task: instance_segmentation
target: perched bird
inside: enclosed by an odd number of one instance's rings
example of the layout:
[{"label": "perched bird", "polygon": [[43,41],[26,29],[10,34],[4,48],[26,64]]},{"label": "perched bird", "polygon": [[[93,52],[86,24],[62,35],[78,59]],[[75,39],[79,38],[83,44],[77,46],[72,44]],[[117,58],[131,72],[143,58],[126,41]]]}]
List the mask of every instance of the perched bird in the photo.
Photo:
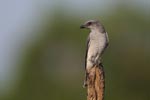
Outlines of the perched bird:
[{"label": "perched bird", "polygon": [[87,39],[87,45],[86,49],[85,62],[85,70],[86,72],[84,84],[83,86],[86,87],[87,85],[87,76],[91,68],[95,66],[95,65],[99,65],[101,62],[101,58],[104,51],[108,45],[109,42],[108,35],[103,25],[97,20],[91,20],[87,21],[82,25],[79,27],[82,28],[90,29],[90,31],[89,35]]}]

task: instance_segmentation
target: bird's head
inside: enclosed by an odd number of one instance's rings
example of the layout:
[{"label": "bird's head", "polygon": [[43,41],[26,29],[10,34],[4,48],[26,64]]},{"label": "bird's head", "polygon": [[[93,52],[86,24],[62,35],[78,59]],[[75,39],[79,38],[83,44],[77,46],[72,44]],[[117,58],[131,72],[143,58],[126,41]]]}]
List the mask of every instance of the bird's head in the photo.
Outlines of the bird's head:
[{"label": "bird's head", "polygon": [[91,20],[87,21],[82,25],[79,27],[82,29],[86,28],[87,29],[93,30],[97,30],[102,33],[105,33],[105,29],[104,26],[99,22],[101,21],[95,20]]},{"label": "bird's head", "polygon": [[89,29],[93,29],[100,26],[100,22],[97,20],[88,20],[90,21],[86,21],[83,25],[80,26],[81,29],[85,28]]}]

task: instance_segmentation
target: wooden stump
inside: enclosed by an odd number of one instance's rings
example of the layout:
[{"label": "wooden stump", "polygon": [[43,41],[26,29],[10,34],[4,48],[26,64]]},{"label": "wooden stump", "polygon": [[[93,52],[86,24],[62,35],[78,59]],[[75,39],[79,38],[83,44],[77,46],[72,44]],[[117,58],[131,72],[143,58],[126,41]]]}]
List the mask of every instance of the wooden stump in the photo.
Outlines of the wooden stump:
[{"label": "wooden stump", "polygon": [[100,66],[94,66],[89,72],[87,82],[88,86],[87,87],[87,100],[104,100],[104,88],[105,84],[104,77],[104,72],[102,64],[98,65]]}]

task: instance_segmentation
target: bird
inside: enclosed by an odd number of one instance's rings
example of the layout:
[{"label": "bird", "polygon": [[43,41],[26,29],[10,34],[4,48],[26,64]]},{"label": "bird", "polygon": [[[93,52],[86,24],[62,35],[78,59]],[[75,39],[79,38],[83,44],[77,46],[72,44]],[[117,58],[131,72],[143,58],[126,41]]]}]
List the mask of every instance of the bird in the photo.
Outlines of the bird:
[{"label": "bird", "polygon": [[98,20],[89,20],[87,21],[79,27],[82,29],[89,29],[90,31],[90,32],[87,39],[86,47],[85,62],[85,78],[84,82],[83,87],[87,87],[88,83],[87,85],[87,81],[88,73],[89,73],[91,68],[92,68],[96,65],[102,64],[101,63],[101,58],[103,54],[109,43],[109,40],[108,35],[104,27],[100,21]]}]

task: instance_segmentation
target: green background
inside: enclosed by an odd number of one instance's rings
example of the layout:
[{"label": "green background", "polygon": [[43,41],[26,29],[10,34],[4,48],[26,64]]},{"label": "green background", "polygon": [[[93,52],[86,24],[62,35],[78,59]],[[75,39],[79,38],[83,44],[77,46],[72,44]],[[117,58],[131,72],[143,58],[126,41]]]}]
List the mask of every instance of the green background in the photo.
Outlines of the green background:
[{"label": "green background", "polygon": [[11,79],[16,82],[12,87],[6,94],[0,95],[0,100],[86,100],[86,89],[82,88],[84,76],[84,64],[85,46],[88,30],[79,30],[80,25],[84,23],[87,19],[97,19],[101,21],[104,25],[108,33],[110,41],[110,44],[103,56],[103,62],[105,73],[106,86],[105,95],[105,100],[150,100],[150,13],[142,11],[140,7],[136,6],[131,6],[134,5],[130,2],[125,3],[127,4],[121,3],[117,4],[113,10],[109,8],[105,7],[101,10],[98,6],[95,11],[91,10],[75,12],[68,7],[63,6],[59,6],[53,7],[53,10],[50,14],[49,10],[51,9],[46,9],[41,18],[40,26],[36,31],[31,31],[39,35],[31,42],[30,42],[23,52],[19,62],[17,68],[19,68],[17,76],[20,76],[15,80]]}]

